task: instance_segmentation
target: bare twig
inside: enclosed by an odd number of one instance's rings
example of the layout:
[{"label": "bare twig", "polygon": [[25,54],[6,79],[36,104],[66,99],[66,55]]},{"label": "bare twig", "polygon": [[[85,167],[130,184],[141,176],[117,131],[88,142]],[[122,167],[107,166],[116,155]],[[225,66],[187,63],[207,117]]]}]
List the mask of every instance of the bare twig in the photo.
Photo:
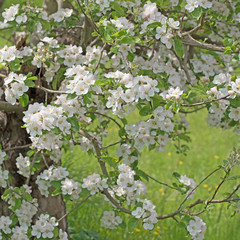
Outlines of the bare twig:
[{"label": "bare twig", "polygon": [[125,141],[121,140],[120,141],[110,144],[104,147],[101,147],[102,151],[103,150],[116,145]]},{"label": "bare twig", "polygon": [[55,90],[48,89],[44,87],[40,86],[36,86],[36,88],[40,89],[47,93],[60,94],[70,94],[68,92]]},{"label": "bare twig", "polygon": [[77,2],[80,8],[82,13],[84,14],[85,18],[87,18],[97,32],[98,34],[102,36],[98,28],[95,23],[92,19],[93,18],[89,18],[81,5],[79,1],[80,0],[77,0]]},{"label": "bare twig", "polygon": [[204,101],[198,103],[188,104],[181,104],[181,106],[190,107],[203,105],[209,103],[211,103],[217,101],[223,100],[228,98],[230,96],[228,95],[221,97],[216,99]]},{"label": "bare twig", "polygon": [[161,182],[149,175],[145,173],[148,177],[149,178],[158,183],[172,189],[176,190],[177,189],[165,183]]},{"label": "bare twig", "polygon": [[58,220],[57,222],[59,222],[69,215],[71,213],[81,205],[89,199],[92,195],[88,195],[88,196],[76,205],[75,207],[65,214],[59,219]]},{"label": "bare twig", "polygon": [[93,73],[95,73],[100,63],[102,58],[103,52],[107,45],[105,42],[100,52],[100,54],[97,62],[94,70]]},{"label": "bare twig", "polygon": [[49,168],[49,166],[45,157],[44,153],[42,151],[42,156],[44,163],[47,168]]},{"label": "bare twig", "polygon": [[205,108],[207,107],[205,106],[189,111],[179,110],[180,113],[188,114],[189,113],[193,113]]},{"label": "bare twig", "polygon": [[[192,36],[188,34],[189,35],[184,36],[182,39],[183,44],[187,45],[201,48],[214,51],[219,52],[224,52],[226,51],[225,47],[222,47],[210,44],[205,43],[198,41],[192,37]],[[231,52],[233,53],[239,53],[239,48],[238,48],[234,51]]]},{"label": "bare twig", "polygon": [[4,151],[10,151],[14,150],[19,149],[29,148],[32,144],[25,144],[27,145],[22,145],[8,148],[4,149]]},{"label": "bare twig", "polygon": [[240,184],[238,184],[238,185],[235,189],[227,198],[228,199],[229,199],[237,192],[240,187]]},{"label": "bare twig", "polygon": [[193,192],[207,179],[213,174],[221,169],[223,169],[219,167],[219,168],[216,169],[209,174],[201,181],[200,182],[200,183],[193,188],[186,196],[178,208],[178,210],[180,210],[182,206]]},{"label": "bare twig", "polygon": [[203,13],[201,17],[200,16],[200,20],[199,24],[192,29],[186,32],[183,32],[182,35],[183,36],[189,35],[195,32],[201,28],[203,26],[205,14]]},{"label": "bare twig", "polygon": [[89,114],[90,113],[99,115],[107,118],[111,120],[120,128],[121,128],[121,125],[113,118],[107,115],[103,114],[99,112],[93,111],[89,111],[84,114]]}]

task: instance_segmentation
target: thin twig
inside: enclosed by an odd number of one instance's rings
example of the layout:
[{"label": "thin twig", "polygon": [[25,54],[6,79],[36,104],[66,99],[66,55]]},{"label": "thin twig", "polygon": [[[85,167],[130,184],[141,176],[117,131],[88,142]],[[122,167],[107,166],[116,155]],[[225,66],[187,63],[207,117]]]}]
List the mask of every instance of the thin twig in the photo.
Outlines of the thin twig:
[{"label": "thin twig", "polygon": [[102,36],[98,28],[93,20],[89,18],[81,5],[79,1],[80,0],[77,0],[77,2],[81,10],[81,11],[84,15],[90,22],[93,26],[95,30],[96,30],[98,34]]},{"label": "thin twig", "polygon": [[196,103],[190,104],[181,104],[181,106],[190,107],[202,105],[209,103],[211,103],[217,101],[223,100],[229,97],[229,95],[227,95],[216,99],[204,101]]},{"label": "thin twig", "polygon": [[149,175],[145,173],[148,177],[149,178],[158,183],[172,189],[177,190],[177,189],[165,183],[161,182]]},{"label": "thin twig", "polygon": [[100,53],[97,63],[93,72],[94,73],[95,73],[100,63],[102,58],[103,52],[107,45],[105,42],[104,44],[100,52]]},{"label": "thin twig", "polygon": [[195,32],[201,28],[204,22],[205,13],[204,15],[204,12],[200,18],[200,20],[199,24],[192,29],[186,32],[184,32],[183,31],[182,36],[190,35],[190,34]]},{"label": "thin twig", "polygon": [[189,113],[193,113],[205,108],[207,107],[205,106],[198,108],[191,111],[189,111],[179,110],[180,113],[188,114]]},{"label": "thin twig", "polygon": [[233,192],[229,195],[227,199],[231,198],[233,195],[233,194],[237,192],[240,187],[240,183]]},{"label": "thin twig", "polygon": [[88,195],[88,196],[76,205],[75,207],[65,214],[59,219],[58,220],[57,222],[60,222],[62,220],[76,209],[82,204],[88,200],[92,195]]},{"label": "thin twig", "polygon": [[61,94],[70,94],[68,92],[55,90],[48,89],[44,87],[40,86],[36,86],[36,88],[40,89],[46,92],[46,93]]},{"label": "thin twig", "polygon": [[182,202],[178,208],[178,210],[180,210],[182,206],[189,197],[201,184],[213,174],[221,169],[223,169],[219,167],[219,168],[216,169],[209,174],[201,181],[200,182],[200,183],[193,188],[187,195]]},{"label": "thin twig", "polygon": [[122,128],[120,124],[113,118],[104,114],[103,114],[99,112],[93,111],[89,111],[84,114],[89,114],[90,113],[99,115],[107,118],[111,120],[120,128]]},{"label": "thin twig", "polygon": [[42,151],[42,156],[44,163],[45,164],[48,169],[49,167],[49,166],[45,157],[44,153]]},{"label": "thin twig", "polygon": [[27,145],[22,145],[8,148],[4,149],[4,151],[10,151],[14,150],[19,149],[29,148],[32,144],[25,144]]},{"label": "thin twig", "polygon": [[120,141],[110,144],[104,147],[101,147],[102,151],[103,150],[116,145],[125,141],[121,140]]}]

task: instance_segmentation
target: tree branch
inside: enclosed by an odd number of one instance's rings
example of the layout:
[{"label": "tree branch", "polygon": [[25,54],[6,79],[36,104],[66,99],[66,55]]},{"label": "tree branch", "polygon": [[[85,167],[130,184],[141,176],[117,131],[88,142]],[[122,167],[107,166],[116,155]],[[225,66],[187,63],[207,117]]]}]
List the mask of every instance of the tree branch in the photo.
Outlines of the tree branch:
[{"label": "tree branch", "polygon": [[229,97],[229,95],[227,95],[216,99],[204,101],[198,103],[188,104],[181,104],[181,106],[190,107],[202,105],[209,103],[211,103],[217,101],[223,100]]},{"label": "tree branch", "polygon": [[[226,51],[225,47],[221,47],[214,45],[205,43],[198,41],[192,37],[192,36],[188,34],[189,35],[184,36],[182,39],[183,44],[192,46],[201,48],[214,51],[220,52],[224,52]],[[234,51],[231,52],[233,53],[237,53],[239,52],[239,48]]]},{"label": "tree branch", "polygon": [[7,112],[14,112],[21,116],[22,118],[23,114],[23,110],[24,111],[27,109],[23,107],[19,104],[17,104],[13,105],[9,103],[4,101],[0,101],[0,111]]}]

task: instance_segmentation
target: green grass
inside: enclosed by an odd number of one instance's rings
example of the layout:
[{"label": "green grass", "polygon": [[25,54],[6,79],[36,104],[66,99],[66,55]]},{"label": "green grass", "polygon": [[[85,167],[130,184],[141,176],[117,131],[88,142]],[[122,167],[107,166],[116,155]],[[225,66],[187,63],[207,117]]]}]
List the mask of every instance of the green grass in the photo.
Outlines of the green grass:
[{"label": "green grass", "polygon": [[[171,143],[164,153],[150,152],[144,149],[140,162],[140,168],[144,171],[160,181],[170,184],[174,181],[171,173],[176,172],[192,178],[198,183],[212,171],[218,167],[231,151],[233,146],[239,147],[239,143],[240,137],[230,131],[223,131],[219,129],[209,127],[205,120],[207,116],[205,112],[192,114],[187,118],[190,122],[190,134],[192,141],[189,145],[190,149],[187,156],[176,154],[176,150]],[[131,233],[126,230],[119,227],[117,230],[107,230],[100,227],[100,219],[104,210],[110,210],[111,206],[107,202],[103,201],[103,196],[98,195],[93,197],[87,202],[69,216],[69,224],[71,228],[88,230],[97,232],[101,238],[115,240],[127,239],[132,240],[141,240],[162,239],[166,240],[179,239],[191,239],[184,228],[180,228],[174,220],[168,219],[159,221],[153,231],[145,231],[141,226],[141,222],[136,228],[138,229]],[[240,230],[239,226],[240,222],[240,215],[232,217],[233,209],[227,209],[228,204],[223,204],[215,204],[211,209],[200,216],[207,225],[207,230],[205,235],[205,239],[232,240],[239,239]],[[175,211],[185,196],[150,180],[147,184],[148,188],[148,193],[145,197],[152,200],[156,207],[158,214],[166,214]],[[64,159],[64,164],[70,168],[71,174],[74,179],[79,180],[94,172],[100,173],[99,167],[95,158],[82,151],[76,147],[74,150],[65,154]],[[197,192],[192,200],[188,200],[189,203],[199,198],[206,199],[213,194],[216,186],[221,180],[224,172],[219,172],[212,176],[197,189]],[[237,183],[237,180],[224,183],[215,199],[222,199],[224,192],[230,192]],[[109,129],[110,136],[105,144],[109,144],[111,139],[112,141],[116,140],[117,130],[114,126]],[[73,239],[88,239],[77,232]],[[201,205],[193,209],[193,212],[197,212],[205,206]],[[120,214],[127,223],[129,217],[123,214]],[[236,175],[240,168],[236,167],[235,171]],[[68,206],[69,210],[72,207]]]}]

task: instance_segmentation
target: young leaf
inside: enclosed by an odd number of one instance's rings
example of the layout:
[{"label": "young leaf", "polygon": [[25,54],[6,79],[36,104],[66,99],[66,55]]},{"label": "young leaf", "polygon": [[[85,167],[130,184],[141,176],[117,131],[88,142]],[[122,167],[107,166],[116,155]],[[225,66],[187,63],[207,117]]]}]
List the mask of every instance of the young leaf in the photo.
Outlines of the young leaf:
[{"label": "young leaf", "polygon": [[174,38],[174,42],[173,46],[176,53],[179,58],[182,58],[184,55],[184,46],[182,42],[179,38]]},{"label": "young leaf", "polygon": [[19,101],[23,107],[26,107],[28,105],[29,101],[29,96],[28,95],[24,93],[19,99]]}]

